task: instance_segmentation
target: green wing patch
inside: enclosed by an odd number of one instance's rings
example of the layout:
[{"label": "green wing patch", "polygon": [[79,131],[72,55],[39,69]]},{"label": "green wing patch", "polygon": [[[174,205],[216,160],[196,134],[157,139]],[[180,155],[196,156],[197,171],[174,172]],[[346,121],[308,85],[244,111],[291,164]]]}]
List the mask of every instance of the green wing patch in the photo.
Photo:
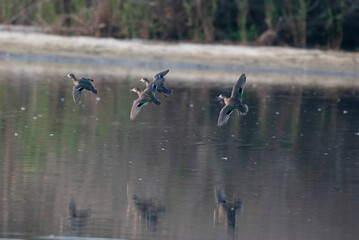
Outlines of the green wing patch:
[{"label": "green wing patch", "polygon": [[238,97],[241,98],[242,98],[242,94],[243,90],[241,87],[238,92]]},{"label": "green wing patch", "polygon": [[149,101],[146,100],[144,100],[140,102],[137,106],[139,107],[143,105]]}]

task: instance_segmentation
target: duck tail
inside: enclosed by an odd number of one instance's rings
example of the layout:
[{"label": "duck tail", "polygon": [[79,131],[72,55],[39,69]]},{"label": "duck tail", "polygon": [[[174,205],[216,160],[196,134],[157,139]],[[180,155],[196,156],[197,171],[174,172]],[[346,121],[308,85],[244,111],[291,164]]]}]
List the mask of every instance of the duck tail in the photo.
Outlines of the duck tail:
[{"label": "duck tail", "polygon": [[172,95],[173,91],[172,89],[163,87],[162,91],[164,96],[166,97]]},{"label": "duck tail", "polygon": [[161,103],[157,98],[153,96],[151,99],[151,102],[155,104],[156,105],[160,105]]}]

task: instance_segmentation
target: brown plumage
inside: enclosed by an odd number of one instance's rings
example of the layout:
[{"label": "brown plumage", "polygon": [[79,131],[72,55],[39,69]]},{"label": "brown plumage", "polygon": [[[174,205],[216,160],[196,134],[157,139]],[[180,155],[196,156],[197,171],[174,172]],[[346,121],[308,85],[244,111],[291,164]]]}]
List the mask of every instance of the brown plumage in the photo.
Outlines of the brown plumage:
[{"label": "brown plumage", "polygon": [[161,104],[160,102],[154,95],[149,87],[148,87],[143,91],[141,92],[138,88],[134,88],[130,90],[138,94],[139,98],[135,100],[134,101],[132,106],[130,115],[130,119],[133,120],[136,118],[140,111],[142,107],[146,105],[149,102],[159,105]]},{"label": "brown plumage", "polygon": [[248,107],[247,105],[242,103],[243,90],[245,86],[246,80],[246,75],[242,74],[236,83],[233,87],[231,97],[229,98],[226,97],[222,94],[218,97],[224,100],[225,106],[220,110],[217,126],[221,126],[225,125],[228,121],[233,110],[236,110],[239,115],[246,115],[248,112]]},{"label": "brown plumage", "polygon": [[97,90],[94,88],[92,84],[93,80],[88,78],[82,78],[78,79],[73,75],[75,74],[68,74],[67,77],[73,80],[74,85],[76,85],[73,88],[73,99],[76,104],[78,104],[79,103],[81,98],[82,92],[84,90],[92,91],[95,94],[97,94]]},{"label": "brown plumage", "polygon": [[146,78],[142,78],[140,81],[145,83],[147,88],[150,85],[150,87],[155,94],[158,90],[158,92],[162,93],[164,97],[166,97],[172,95],[173,91],[172,89],[168,88],[167,89],[164,85],[165,78],[164,77],[169,71],[170,70],[165,70],[165,71],[158,73],[153,77],[153,81],[150,83],[150,81]]}]

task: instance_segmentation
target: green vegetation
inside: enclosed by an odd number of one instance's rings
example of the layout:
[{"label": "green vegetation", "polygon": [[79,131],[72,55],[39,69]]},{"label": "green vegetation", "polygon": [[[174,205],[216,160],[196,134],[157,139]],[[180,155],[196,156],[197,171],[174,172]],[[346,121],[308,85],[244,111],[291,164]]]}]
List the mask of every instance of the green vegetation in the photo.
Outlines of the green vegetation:
[{"label": "green vegetation", "polygon": [[56,34],[71,35],[84,35],[100,37],[156,39],[163,40],[179,40],[210,43],[231,41],[249,44],[268,45],[287,45],[297,47],[317,47],[333,49],[343,49],[356,50],[359,45],[358,29],[359,23],[359,5],[358,1],[339,0],[195,0],[94,0],[29,0],[25,1],[7,0],[0,0],[0,24],[33,25],[43,27]]}]

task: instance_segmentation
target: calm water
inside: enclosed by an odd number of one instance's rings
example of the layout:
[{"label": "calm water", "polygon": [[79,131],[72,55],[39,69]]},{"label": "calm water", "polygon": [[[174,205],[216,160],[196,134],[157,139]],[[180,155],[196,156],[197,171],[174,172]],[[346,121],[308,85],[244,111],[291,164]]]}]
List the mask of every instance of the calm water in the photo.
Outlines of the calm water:
[{"label": "calm water", "polygon": [[[174,95],[166,99],[159,95],[162,106],[145,106],[135,121],[130,121],[129,114],[132,102],[137,96],[128,89],[141,85],[137,79],[116,80],[110,78],[100,79],[94,83],[100,94],[96,96],[86,91],[81,105],[74,105],[72,98],[72,82],[53,75],[34,80],[30,75],[24,77],[1,75],[0,83],[0,238],[27,239],[72,239],[63,236],[135,239],[359,239],[359,89],[309,89],[295,86],[283,87],[253,85],[249,74],[243,101],[249,105],[249,114],[241,118],[234,114],[223,129],[216,126],[218,114],[222,106],[215,97],[222,93],[230,95],[232,84],[215,88],[210,84],[181,85],[167,78],[168,86],[174,88]],[[228,200],[219,204],[215,198],[225,194]]]}]

